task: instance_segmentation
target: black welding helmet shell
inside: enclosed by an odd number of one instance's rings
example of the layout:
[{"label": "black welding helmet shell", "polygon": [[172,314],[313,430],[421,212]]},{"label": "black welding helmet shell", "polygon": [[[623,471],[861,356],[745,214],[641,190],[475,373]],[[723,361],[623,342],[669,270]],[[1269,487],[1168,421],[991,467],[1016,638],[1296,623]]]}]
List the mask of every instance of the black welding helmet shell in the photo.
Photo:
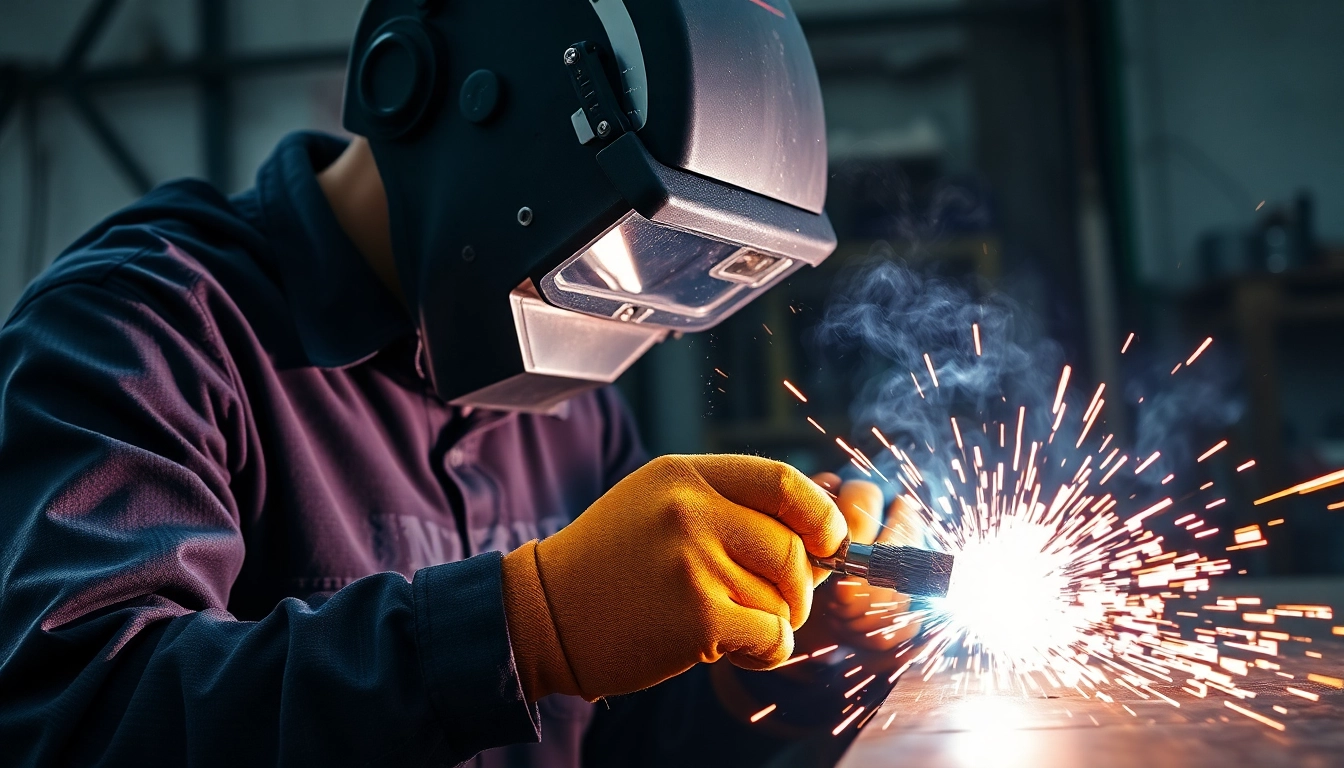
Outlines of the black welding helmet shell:
[{"label": "black welding helmet shell", "polygon": [[358,27],[347,79],[343,124],[369,140],[387,192],[395,260],[406,302],[417,318],[435,390],[450,403],[506,410],[547,411],[580,391],[613,381],[647,350],[673,332],[709,329],[800,267],[819,264],[835,249],[835,235],[823,210],[827,169],[824,115],[815,68],[797,19],[785,0],[404,0],[370,0]]}]

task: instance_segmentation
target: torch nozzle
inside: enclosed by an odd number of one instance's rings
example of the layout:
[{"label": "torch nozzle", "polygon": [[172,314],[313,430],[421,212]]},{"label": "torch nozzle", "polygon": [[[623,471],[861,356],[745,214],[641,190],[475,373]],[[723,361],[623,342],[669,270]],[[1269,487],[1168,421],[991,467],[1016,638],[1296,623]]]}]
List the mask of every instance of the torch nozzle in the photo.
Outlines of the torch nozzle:
[{"label": "torch nozzle", "polygon": [[955,558],[951,555],[910,547],[878,543],[869,545],[854,543],[847,539],[835,553],[825,558],[811,557],[813,565],[836,573],[864,578],[873,586],[890,588],[907,595],[927,597],[944,597],[948,591]]}]

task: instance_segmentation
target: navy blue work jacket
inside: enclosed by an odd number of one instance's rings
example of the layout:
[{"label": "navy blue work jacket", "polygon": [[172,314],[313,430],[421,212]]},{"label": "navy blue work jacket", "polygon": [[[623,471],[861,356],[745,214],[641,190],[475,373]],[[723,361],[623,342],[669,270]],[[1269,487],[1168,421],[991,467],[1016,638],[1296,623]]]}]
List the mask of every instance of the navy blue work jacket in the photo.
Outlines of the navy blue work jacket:
[{"label": "navy blue work jacket", "polygon": [[[654,765],[743,765],[766,762],[783,742],[726,714],[720,680],[702,667],[608,707],[558,695],[529,706],[517,677],[502,604],[500,553],[559,529],[646,459],[629,416],[613,389],[573,398],[557,416],[464,412],[435,398],[423,373],[417,335],[406,313],[344,236],[315,179],[346,145],[319,134],[295,134],[281,143],[250,191],[229,199],[195,180],[166,184],[91,230],[28,288],[0,332],[0,765],[229,766],[254,765],[450,765],[470,760],[482,768]],[[755,674],[765,702],[816,701],[829,719],[843,702],[823,701],[828,682],[796,688],[781,678]]]},{"label": "navy blue work jacket", "polygon": [[0,334],[0,752],[39,764],[193,765],[455,763],[500,745],[537,742],[545,715],[547,742],[492,761],[497,764],[574,765],[591,704],[553,696],[536,709],[523,701],[501,604],[500,553],[558,529],[645,459],[630,419],[613,390],[572,399],[557,417],[460,411],[435,398],[420,370],[417,336],[404,311],[343,235],[314,177],[344,149],[341,140],[303,133],[287,139],[260,171],[255,189],[228,200],[200,181],[170,183],[94,228],[26,291]]}]

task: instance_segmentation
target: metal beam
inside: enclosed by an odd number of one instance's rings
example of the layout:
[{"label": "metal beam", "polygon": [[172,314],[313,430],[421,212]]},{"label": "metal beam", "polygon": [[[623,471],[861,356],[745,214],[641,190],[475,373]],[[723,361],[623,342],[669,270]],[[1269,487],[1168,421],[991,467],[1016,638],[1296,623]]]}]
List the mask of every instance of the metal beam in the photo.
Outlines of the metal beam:
[{"label": "metal beam", "polygon": [[220,65],[228,54],[227,0],[199,0],[198,38],[199,54],[204,66],[200,77],[201,93],[202,144],[206,177],[217,188],[227,193],[230,189],[232,162],[232,145],[230,136],[233,122],[233,102],[230,81]]},{"label": "metal beam", "polygon": [[155,86],[197,82],[203,77],[216,75],[232,81],[242,77],[261,76],[277,72],[290,73],[301,70],[344,68],[348,58],[348,49],[344,47],[232,56],[210,62],[199,56],[174,61],[145,64],[111,65],[81,71],[66,79],[56,70],[49,68],[19,68],[25,79],[37,91],[59,90],[68,80],[82,87],[133,86]]},{"label": "metal beam", "polygon": [[69,100],[118,169],[137,192],[142,195],[152,189],[153,183],[149,174],[136,158],[102,114],[81,89],[73,87],[66,91]]},{"label": "metal beam", "polygon": [[122,0],[95,0],[82,17],[79,25],[67,46],[56,71],[57,80],[77,114],[81,117],[127,181],[142,195],[152,187],[150,176],[106,118],[76,81],[80,73],[84,70],[88,55],[106,29]]},{"label": "metal beam", "polygon": [[82,69],[90,51],[104,32],[110,19],[122,0],[94,0],[93,5],[87,10],[61,58],[60,69],[66,73],[72,73]]},{"label": "metal beam", "polygon": [[2,134],[10,114],[23,98],[24,82],[23,72],[18,67],[0,65],[0,134]]}]

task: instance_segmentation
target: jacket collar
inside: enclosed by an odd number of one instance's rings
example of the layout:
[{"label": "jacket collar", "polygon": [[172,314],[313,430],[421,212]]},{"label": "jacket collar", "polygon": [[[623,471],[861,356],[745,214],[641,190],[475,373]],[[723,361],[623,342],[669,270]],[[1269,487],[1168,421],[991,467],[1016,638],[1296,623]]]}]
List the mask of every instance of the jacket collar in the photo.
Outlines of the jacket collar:
[{"label": "jacket collar", "polygon": [[310,363],[322,368],[342,368],[364,361],[397,339],[415,332],[409,315],[392,292],[388,290],[342,230],[316,178],[348,146],[346,141],[322,134],[303,131],[285,137],[257,173],[257,190],[261,211],[275,249],[276,265],[289,302],[301,343]]}]

